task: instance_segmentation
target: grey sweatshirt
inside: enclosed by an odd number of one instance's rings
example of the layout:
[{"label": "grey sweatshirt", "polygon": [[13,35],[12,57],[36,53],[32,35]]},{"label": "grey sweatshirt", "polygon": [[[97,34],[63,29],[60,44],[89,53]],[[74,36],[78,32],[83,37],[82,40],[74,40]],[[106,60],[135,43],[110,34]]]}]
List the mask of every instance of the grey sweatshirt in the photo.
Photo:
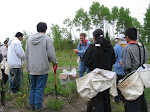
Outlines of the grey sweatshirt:
[{"label": "grey sweatshirt", "polygon": [[[137,69],[138,69],[140,63],[139,58],[139,49],[137,45],[135,44],[130,44],[128,45],[124,48],[122,56],[123,58],[123,65],[125,73],[127,74]],[[143,47],[140,43],[139,46],[140,44],[141,56],[141,62],[143,65],[143,59],[144,55],[143,51]],[[147,61],[148,57],[148,53],[146,47],[144,47],[145,49],[145,63]]]},{"label": "grey sweatshirt", "polygon": [[31,75],[40,75],[47,74],[49,71],[49,62],[52,62],[54,66],[56,63],[56,56],[55,51],[52,40],[51,41],[50,37],[43,33],[38,33],[34,35],[30,37],[29,37],[28,41],[27,39],[25,54],[25,62],[27,70],[29,71]]}]

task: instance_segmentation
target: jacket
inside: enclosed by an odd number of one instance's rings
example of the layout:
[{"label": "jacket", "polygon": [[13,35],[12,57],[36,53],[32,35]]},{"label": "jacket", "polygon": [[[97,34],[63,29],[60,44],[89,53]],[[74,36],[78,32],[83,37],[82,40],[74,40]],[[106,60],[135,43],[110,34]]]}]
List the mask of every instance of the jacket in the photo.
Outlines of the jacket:
[{"label": "jacket", "polygon": [[98,68],[108,70],[112,70],[112,66],[115,62],[115,54],[112,46],[108,40],[104,39],[105,40],[103,44],[103,45],[97,43],[90,45],[90,46],[87,50],[84,56],[84,65],[88,67],[90,70],[91,71],[95,69],[96,68]]},{"label": "jacket", "polygon": [[122,66],[121,68],[120,62],[122,61],[122,55],[123,49],[125,46],[126,45],[126,41],[122,41],[120,42],[116,45],[115,45],[114,49],[115,53],[116,61],[114,65],[114,73],[115,71],[117,75],[125,76],[124,70]]},{"label": "jacket", "polygon": [[21,68],[22,64],[22,60],[23,60],[25,55],[24,51],[22,47],[21,41],[16,37],[13,37],[13,39],[12,37],[8,43],[8,47],[7,58],[8,63],[11,69],[12,68]]},{"label": "jacket", "polygon": [[[126,74],[127,74],[133,71],[138,69],[140,65],[140,61],[138,60],[140,60],[139,57],[139,49],[137,45],[138,44],[129,44],[124,48],[122,56],[123,58],[123,67]],[[143,46],[139,41],[138,45],[139,43],[141,54],[141,62],[142,62],[141,64],[143,64],[144,54],[143,50]],[[146,62],[148,58],[148,53],[146,48],[144,45],[145,53],[145,58],[144,62],[146,63]]]},{"label": "jacket", "polygon": [[27,70],[29,71],[31,75],[41,75],[46,74],[48,73],[50,68],[49,66],[50,66],[49,62],[52,62],[54,66],[56,63],[56,56],[55,51],[52,40],[51,41],[50,37],[43,33],[37,33],[37,34],[30,36],[28,40],[27,41],[25,51],[25,62]]}]

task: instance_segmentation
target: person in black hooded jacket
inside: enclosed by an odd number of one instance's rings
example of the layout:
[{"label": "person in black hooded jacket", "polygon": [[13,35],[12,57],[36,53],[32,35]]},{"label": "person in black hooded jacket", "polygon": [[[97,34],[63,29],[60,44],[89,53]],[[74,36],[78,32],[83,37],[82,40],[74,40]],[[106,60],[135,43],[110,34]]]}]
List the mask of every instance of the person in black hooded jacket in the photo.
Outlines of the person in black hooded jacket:
[{"label": "person in black hooded jacket", "polygon": [[[93,33],[94,44],[91,44],[87,50],[84,56],[84,62],[85,66],[86,66],[92,71],[96,68],[98,68],[112,71],[112,67],[116,60],[115,59],[115,53],[111,44],[110,45],[110,41],[106,40],[103,35],[103,31],[100,29],[96,29]],[[106,90],[102,92],[100,92],[93,98],[92,98],[90,102],[88,102],[87,108],[87,112],[111,112],[110,100],[109,95],[109,89]]]}]

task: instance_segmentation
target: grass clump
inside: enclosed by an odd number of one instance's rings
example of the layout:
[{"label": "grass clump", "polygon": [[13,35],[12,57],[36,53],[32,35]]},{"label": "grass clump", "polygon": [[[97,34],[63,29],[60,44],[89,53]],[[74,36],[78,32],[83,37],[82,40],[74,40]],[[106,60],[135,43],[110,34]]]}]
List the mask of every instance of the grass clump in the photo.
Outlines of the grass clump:
[{"label": "grass clump", "polygon": [[64,104],[65,103],[61,100],[59,99],[55,99],[54,98],[50,99],[46,104],[46,107],[51,110],[60,110]]}]

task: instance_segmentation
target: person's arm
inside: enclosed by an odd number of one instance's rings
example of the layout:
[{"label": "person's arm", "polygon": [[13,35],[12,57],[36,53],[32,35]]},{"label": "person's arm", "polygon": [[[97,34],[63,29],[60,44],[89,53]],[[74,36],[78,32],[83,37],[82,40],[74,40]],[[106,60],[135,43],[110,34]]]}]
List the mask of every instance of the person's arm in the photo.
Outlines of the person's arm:
[{"label": "person's arm", "polygon": [[22,47],[21,42],[17,42],[16,44],[15,42],[14,48],[15,46],[15,51],[18,57],[22,59],[24,59],[25,55],[24,51]]},{"label": "person's arm", "polygon": [[84,65],[88,67],[89,69],[92,65],[93,61],[93,57],[92,56],[94,51],[93,47],[95,47],[93,45],[89,47],[86,51],[83,57]]},{"label": "person's arm", "polygon": [[28,65],[29,67],[28,62],[28,40],[27,40],[25,48],[25,64],[28,71],[28,74],[29,72]]},{"label": "person's arm", "polygon": [[51,41],[50,37],[47,37],[47,42],[46,40],[47,44],[46,42],[47,51],[49,62],[52,62],[54,66],[55,65],[56,65],[57,62],[56,57],[55,48],[54,48],[52,40]]},{"label": "person's arm", "polygon": [[0,64],[2,62],[3,58],[1,51],[0,54]]}]

